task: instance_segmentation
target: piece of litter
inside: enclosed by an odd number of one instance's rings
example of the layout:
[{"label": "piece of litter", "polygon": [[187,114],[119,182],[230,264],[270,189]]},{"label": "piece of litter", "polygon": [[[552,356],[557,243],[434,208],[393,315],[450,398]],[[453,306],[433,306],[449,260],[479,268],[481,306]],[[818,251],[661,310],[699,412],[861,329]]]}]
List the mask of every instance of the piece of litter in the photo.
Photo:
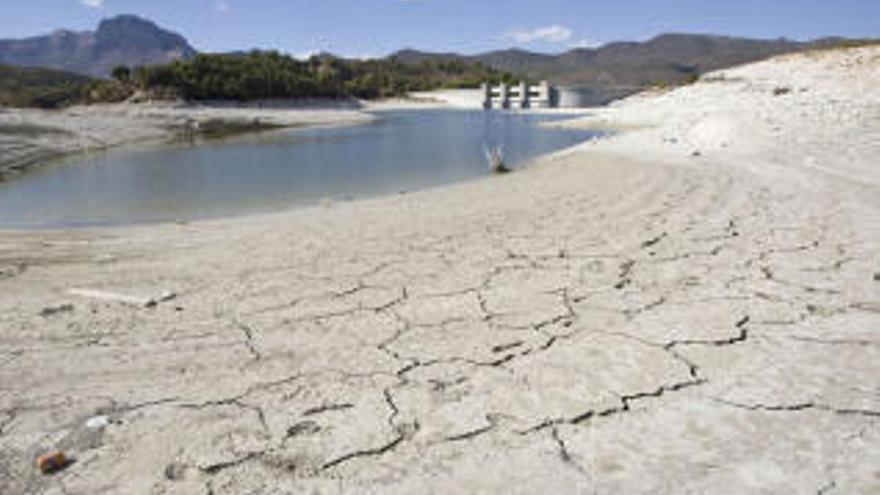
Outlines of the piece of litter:
[{"label": "piece of litter", "polygon": [[110,424],[110,418],[107,416],[97,416],[89,419],[85,424],[86,428],[94,430],[105,428]]},{"label": "piece of litter", "polygon": [[70,463],[70,462],[63,452],[57,451],[49,453],[39,456],[36,460],[36,464],[42,473],[47,474],[51,474],[65,469]]}]

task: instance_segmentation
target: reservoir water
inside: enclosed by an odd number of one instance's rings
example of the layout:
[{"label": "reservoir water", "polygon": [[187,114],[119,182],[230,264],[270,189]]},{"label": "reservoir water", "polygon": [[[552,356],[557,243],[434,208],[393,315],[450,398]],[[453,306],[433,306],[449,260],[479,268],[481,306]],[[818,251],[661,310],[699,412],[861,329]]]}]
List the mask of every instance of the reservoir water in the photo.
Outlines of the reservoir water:
[{"label": "reservoir water", "polygon": [[0,185],[0,228],[50,228],[181,221],[281,210],[333,200],[338,201],[424,189],[489,175],[484,147],[502,146],[507,163],[515,169],[540,155],[572,146],[597,133],[544,128],[540,123],[567,117],[550,115],[503,112],[425,110],[378,112],[375,123],[332,129],[282,130],[197,144],[183,144],[137,149],[123,149],[71,157]]}]

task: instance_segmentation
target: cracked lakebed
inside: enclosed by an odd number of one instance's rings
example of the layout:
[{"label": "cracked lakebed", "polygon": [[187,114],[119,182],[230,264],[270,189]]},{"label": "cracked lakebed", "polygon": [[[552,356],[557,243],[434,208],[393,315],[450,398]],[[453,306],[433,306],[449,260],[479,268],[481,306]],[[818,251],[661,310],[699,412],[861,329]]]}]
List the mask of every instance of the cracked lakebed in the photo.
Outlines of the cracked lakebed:
[{"label": "cracked lakebed", "polygon": [[[877,490],[880,459],[880,340],[878,329],[877,230],[866,229],[864,204],[853,201],[853,189],[832,181],[816,189],[766,177],[707,154],[698,162],[647,162],[603,149],[611,142],[554,157],[516,174],[435,191],[243,219],[95,231],[3,233],[0,237],[0,483],[2,493],[620,493],[870,493]],[[145,296],[173,290],[177,297],[149,308],[69,296],[71,286]],[[32,465],[36,453],[62,447],[76,462],[56,476],[41,476]],[[109,424],[93,430],[85,425],[94,416],[107,416]],[[43,312],[62,303],[74,305],[70,311]]]}]

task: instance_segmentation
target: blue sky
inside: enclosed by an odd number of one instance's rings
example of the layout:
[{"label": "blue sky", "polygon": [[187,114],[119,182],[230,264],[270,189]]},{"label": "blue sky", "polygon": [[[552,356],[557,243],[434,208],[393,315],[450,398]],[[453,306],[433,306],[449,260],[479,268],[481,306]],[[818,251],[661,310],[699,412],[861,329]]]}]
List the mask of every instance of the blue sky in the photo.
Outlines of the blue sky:
[{"label": "blue sky", "polygon": [[577,46],[587,46],[620,40],[641,40],[663,32],[695,32],[769,38],[785,37],[803,40],[828,35],[880,37],[880,0],[508,0],[504,2],[489,0],[6,0],[0,19],[0,38],[14,38],[46,33],[60,27],[78,30],[92,29],[101,18],[122,13],[142,15],[186,36],[201,51],[221,51],[256,48],[271,48],[298,55],[324,51],[351,56],[381,56],[403,47],[470,53],[514,46],[537,51],[554,52]]}]

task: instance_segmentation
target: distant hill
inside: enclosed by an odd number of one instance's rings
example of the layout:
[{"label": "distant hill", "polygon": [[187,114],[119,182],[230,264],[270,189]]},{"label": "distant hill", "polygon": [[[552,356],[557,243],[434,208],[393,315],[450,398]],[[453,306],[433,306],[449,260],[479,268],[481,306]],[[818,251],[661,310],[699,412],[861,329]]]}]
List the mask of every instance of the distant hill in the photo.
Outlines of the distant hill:
[{"label": "distant hill", "polygon": [[762,40],[695,34],[664,34],[644,42],[617,42],[593,49],[584,48],[571,50],[560,54],[543,54],[514,49],[491,52],[470,56],[447,53],[432,53],[409,50],[399,51],[391,56],[404,63],[418,63],[428,60],[455,60],[479,62],[498,70],[514,73],[533,80],[549,80],[555,84],[605,89],[612,93],[624,93],[657,84],[673,84],[683,82],[710,71],[765,59],[772,56],[840,44],[848,41],[840,38],[830,38],[809,42],[801,42],[786,40]]},{"label": "distant hill", "polygon": [[102,21],[96,31],[76,32],[61,29],[49,35],[15,40],[0,40],[0,63],[20,66],[49,68],[98,77],[108,77],[113,67],[122,64],[132,66],[157,64],[194,56],[196,52],[182,36],[158,27],[154,22],[130,15],[124,15]]}]

